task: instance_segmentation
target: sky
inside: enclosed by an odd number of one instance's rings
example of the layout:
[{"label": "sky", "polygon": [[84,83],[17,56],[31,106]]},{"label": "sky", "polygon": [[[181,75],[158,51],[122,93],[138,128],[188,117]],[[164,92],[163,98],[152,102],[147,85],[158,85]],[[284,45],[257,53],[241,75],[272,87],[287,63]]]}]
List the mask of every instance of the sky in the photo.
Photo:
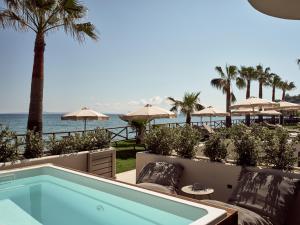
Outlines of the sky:
[{"label": "sky", "polygon": [[[289,94],[299,94],[300,86],[300,70],[295,61],[300,57],[300,21],[285,20],[266,16],[253,9],[246,0],[187,0],[147,0],[88,0],[82,1],[89,9],[86,21],[91,21],[97,28],[100,38],[97,42],[88,39],[81,45],[62,31],[50,33],[46,38],[44,98],[44,112],[66,112],[78,110],[84,105],[103,113],[126,113],[147,103],[156,104],[166,108],[170,107],[165,99],[170,96],[181,100],[185,92],[200,92],[200,102],[207,106],[212,105],[221,109],[225,109],[225,97],[222,92],[210,86],[210,80],[219,76],[214,70],[215,66],[238,65],[253,66],[260,64],[270,67],[271,71],[279,75],[285,80],[293,81],[299,87]],[[34,33],[16,32],[10,29],[0,30],[0,113],[13,113],[28,112],[33,55]],[[233,89],[238,100],[245,98],[245,90]],[[258,96],[258,83],[252,82],[251,96]],[[271,88],[264,88],[264,98],[271,99]],[[277,99],[282,92],[277,90]]]}]

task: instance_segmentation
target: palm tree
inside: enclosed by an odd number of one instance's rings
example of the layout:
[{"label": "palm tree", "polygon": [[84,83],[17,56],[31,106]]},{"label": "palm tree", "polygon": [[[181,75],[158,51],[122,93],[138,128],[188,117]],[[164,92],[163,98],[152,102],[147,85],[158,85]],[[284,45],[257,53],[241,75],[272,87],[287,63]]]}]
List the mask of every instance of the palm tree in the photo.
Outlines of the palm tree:
[{"label": "palm tree", "polygon": [[[232,65],[228,66],[226,65],[225,69],[225,73],[222,68],[222,67],[219,66],[215,67],[216,72],[217,72],[220,77],[221,78],[215,78],[211,80],[211,85],[216,88],[222,90],[223,94],[226,94],[226,111],[230,113],[230,106],[233,101],[234,103],[236,99],[232,91],[231,84],[231,82],[235,80],[237,77],[238,71],[237,67]],[[226,126],[229,127],[231,126],[231,116],[226,116]]]},{"label": "palm tree", "polygon": [[[254,68],[252,67],[248,67],[242,66],[239,71],[238,70],[240,76],[236,78],[237,87],[240,89],[247,87],[246,88],[246,99],[250,98],[251,82],[252,81],[257,79],[257,74]],[[245,119],[248,126],[250,125],[250,115],[246,115]]]},{"label": "palm tree", "polygon": [[[257,65],[256,68],[256,72],[257,78],[259,85],[259,98],[263,98],[263,86],[268,86],[271,77],[270,73],[270,69],[269,67],[265,68],[261,65]],[[263,120],[263,116],[259,115],[259,122],[262,122]]]},{"label": "palm tree", "polygon": [[275,96],[276,88],[280,88],[281,79],[280,76],[279,76],[276,74],[272,73],[271,76],[271,78],[269,84],[272,88],[272,101],[274,102],[276,99],[276,94]]},{"label": "palm tree", "polygon": [[268,86],[270,81],[271,76],[270,73],[270,69],[269,67],[265,68],[264,69],[262,65],[257,65],[256,68],[256,74],[259,85],[259,98],[263,98],[263,86]]},{"label": "palm tree", "polygon": [[169,97],[168,96],[168,100],[172,102],[173,107],[169,110],[173,112],[178,112],[179,110],[184,114],[186,115],[186,123],[189,124],[191,123],[191,115],[194,111],[198,111],[204,109],[204,108],[200,103],[199,97],[200,93],[201,92],[193,93],[195,92],[190,93],[186,92],[184,95],[183,99],[182,101],[174,99],[175,98]]},{"label": "palm tree", "polygon": [[296,87],[294,83],[295,82],[281,81],[279,85],[279,86],[282,91],[282,101],[285,101],[286,91],[289,91],[295,89]]},{"label": "palm tree", "polygon": [[89,22],[81,22],[85,16],[87,11],[87,8],[77,0],[3,0],[5,7],[4,9],[0,9],[0,25],[3,29],[11,27],[17,31],[33,31],[35,34],[34,57],[32,76],[30,102],[27,129],[32,131],[41,133],[42,131],[43,94],[44,78],[44,62],[45,40],[45,36],[50,33],[57,30],[62,29],[68,34],[80,42],[84,41],[85,37],[87,36],[95,40],[98,38],[95,29],[94,25]]},{"label": "palm tree", "polygon": [[[276,93],[276,88],[280,88],[281,78],[276,74],[275,73],[271,73],[271,77],[269,83],[269,84],[272,88],[272,101],[275,102],[276,98],[275,91]],[[275,116],[272,116],[272,120],[274,124],[276,123]]]}]

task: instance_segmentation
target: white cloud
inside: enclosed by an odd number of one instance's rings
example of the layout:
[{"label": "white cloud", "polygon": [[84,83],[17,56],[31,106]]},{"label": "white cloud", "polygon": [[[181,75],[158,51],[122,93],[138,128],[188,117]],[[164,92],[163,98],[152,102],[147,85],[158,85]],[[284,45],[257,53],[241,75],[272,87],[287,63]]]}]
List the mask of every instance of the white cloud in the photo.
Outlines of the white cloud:
[{"label": "white cloud", "polygon": [[100,112],[113,113],[126,113],[136,109],[143,106],[147,104],[158,105],[165,108],[169,108],[169,104],[166,101],[166,97],[156,96],[154,96],[149,98],[135,99],[125,102],[96,102],[93,106],[94,109]]},{"label": "white cloud", "polygon": [[140,102],[138,101],[132,100],[128,102],[128,105],[132,105],[137,106],[135,105],[140,105]]},{"label": "white cloud", "polygon": [[150,103],[149,101],[150,104],[158,105],[162,103],[163,102],[163,98],[159,96],[155,96],[149,99]]}]

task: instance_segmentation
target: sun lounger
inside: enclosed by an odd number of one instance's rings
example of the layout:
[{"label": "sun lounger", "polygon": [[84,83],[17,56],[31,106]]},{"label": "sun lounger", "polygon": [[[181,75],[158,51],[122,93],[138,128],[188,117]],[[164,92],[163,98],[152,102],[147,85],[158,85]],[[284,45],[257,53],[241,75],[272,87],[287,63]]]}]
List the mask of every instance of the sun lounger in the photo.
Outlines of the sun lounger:
[{"label": "sun lounger", "polygon": [[282,125],[276,124],[271,124],[265,121],[262,123],[262,124],[267,127],[271,129],[282,128]]}]

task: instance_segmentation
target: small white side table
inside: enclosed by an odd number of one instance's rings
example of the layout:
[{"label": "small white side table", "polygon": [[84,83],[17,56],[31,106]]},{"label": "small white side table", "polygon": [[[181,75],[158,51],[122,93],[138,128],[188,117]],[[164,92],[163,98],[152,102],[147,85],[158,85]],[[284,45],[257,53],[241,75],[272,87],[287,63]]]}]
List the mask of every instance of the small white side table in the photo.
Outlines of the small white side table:
[{"label": "small white side table", "polygon": [[193,195],[196,200],[200,195],[203,199],[206,196],[208,196],[209,199],[211,199],[211,194],[215,193],[214,192],[214,189],[210,188],[205,189],[201,190],[194,190],[192,189],[193,185],[187,185],[189,186],[185,186],[181,188],[181,191],[187,194],[192,195]]}]

